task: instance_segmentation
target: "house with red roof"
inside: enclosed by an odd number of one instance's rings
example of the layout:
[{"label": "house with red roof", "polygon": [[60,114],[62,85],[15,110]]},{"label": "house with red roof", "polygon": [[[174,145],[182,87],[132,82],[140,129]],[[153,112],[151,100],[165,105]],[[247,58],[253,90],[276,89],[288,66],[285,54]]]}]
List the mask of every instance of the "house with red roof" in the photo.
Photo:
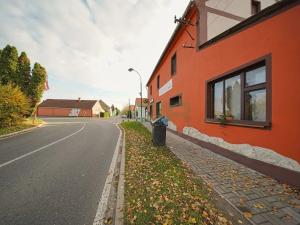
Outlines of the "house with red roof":
[{"label": "house with red roof", "polygon": [[83,100],[79,98],[77,100],[65,99],[48,99],[42,102],[38,107],[37,111],[37,115],[43,117],[100,117],[100,113],[104,113],[105,111],[98,100]]}]

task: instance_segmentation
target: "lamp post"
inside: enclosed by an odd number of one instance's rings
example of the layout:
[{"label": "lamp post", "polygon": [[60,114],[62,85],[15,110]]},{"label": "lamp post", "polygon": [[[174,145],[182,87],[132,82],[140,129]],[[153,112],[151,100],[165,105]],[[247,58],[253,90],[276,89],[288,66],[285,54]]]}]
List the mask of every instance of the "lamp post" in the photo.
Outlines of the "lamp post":
[{"label": "lamp post", "polygon": [[128,70],[129,72],[133,72],[133,71],[137,73],[139,75],[140,81],[140,90],[141,104],[141,122],[143,122],[142,116],[143,118],[142,113],[142,101],[143,103],[142,94],[142,80],[141,76],[139,72],[132,68],[129,68]]}]

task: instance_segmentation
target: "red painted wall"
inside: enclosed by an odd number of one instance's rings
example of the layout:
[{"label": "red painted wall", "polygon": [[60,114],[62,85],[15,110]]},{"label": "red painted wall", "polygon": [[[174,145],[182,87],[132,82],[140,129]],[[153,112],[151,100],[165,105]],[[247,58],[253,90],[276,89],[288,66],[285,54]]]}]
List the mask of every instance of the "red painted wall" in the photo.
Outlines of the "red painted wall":
[{"label": "red painted wall", "polygon": [[[38,107],[38,110],[37,115],[39,116],[56,117],[69,117],[71,110],[70,108],[50,108]],[[90,109],[81,109],[79,115],[79,117],[92,117],[92,110]]]},{"label": "red painted wall", "polygon": [[[272,149],[283,155],[294,159],[300,162],[300,124],[299,120],[300,104],[300,31],[299,25],[300,17],[300,6],[298,5],[250,27],[238,33],[217,42],[198,52],[193,49],[185,49],[181,45],[191,43],[195,44],[185,32],[180,32],[149,82],[148,86],[152,85],[152,97],[149,95],[149,101],[153,96],[153,115],[155,116],[156,108],[155,102],[162,101],[162,114],[166,116],[177,125],[177,129],[180,133],[184,127],[193,127],[208,135],[222,138],[231,143],[246,143]],[[205,122],[205,99],[206,81],[224,73],[261,57],[271,53],[272,61],[271,67],[272,73],[272,124],[271,129],[264,129],[234,126],[222,126]],[[159,98],[156,86],[156,78],[159,74],[162,87],[168,80],[173,79],[173,89]],[[169,98],[178,94],[182,94],[183,105],[178,107],[169,107]],[[177,52],[177,72],[175,76],[171,76],[171,56]],[[189,31],[195,36],[195,28],[189,27]],[[192,15],[194,22],[197,15]]]}]

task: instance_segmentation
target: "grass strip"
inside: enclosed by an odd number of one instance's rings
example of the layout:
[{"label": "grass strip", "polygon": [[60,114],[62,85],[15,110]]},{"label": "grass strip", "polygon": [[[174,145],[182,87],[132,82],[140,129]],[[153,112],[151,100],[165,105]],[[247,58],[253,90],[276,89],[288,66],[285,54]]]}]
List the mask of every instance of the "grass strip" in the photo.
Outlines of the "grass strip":
[{"label": "grass strip", "polygon": [[37,117],[34,121],[34,123],[32,118],[28,118],[21,123],[21,124],[9,127],[0,127],[0,135],[4,135],[20,131],[37,126],[43,123],[43,120],[42,120],[38,118]]},{"label": "grass strip", "polygon": [[187,167],[166,147],[154,147],[151,140],[151,134],[143,125],[138,122],[123,122],[121,126],[125,129],[126,135],[126,157],[125,180],[125,203],[124,218],[125,224],[139,224],[137,225],[156,224],[170,225],[177,224],[231,224],[213,205],[210,201],[210,189],[205,186],[200,179],[195,177]]}]

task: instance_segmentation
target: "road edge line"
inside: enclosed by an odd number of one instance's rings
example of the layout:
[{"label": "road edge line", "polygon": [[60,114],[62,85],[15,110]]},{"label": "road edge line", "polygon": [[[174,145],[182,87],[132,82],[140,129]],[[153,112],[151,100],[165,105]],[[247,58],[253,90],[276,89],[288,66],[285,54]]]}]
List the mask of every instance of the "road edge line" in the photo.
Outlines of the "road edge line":
[{"label": "road edge line", "polygon": [[118,124],[115,124],[116,126],[119,130],[119,135],[118,139],[114,153],[110,166],[109,170],[102,193],[97,209],[95,217],[93,223],[93,225],[102,225],[104,224],[105,214],[107,210],[108,200],[111,189],[111,187],[113,184],[113,179],[117,162],[120,146],[122,135],[122,130],[119,128]]},{"label": "road edge line", "polygon": [[115,216],[115,225],[123,225],[124,223],[124,198],[125,184],[124,186],[125,180],[125,157],[126,151],[125,153],[126,148],[126,144],[125,137],[126,134],[124,128],[123,131],[123,138],[122,151],[121,160],[119,177],[117,195],[116,211]]}]

